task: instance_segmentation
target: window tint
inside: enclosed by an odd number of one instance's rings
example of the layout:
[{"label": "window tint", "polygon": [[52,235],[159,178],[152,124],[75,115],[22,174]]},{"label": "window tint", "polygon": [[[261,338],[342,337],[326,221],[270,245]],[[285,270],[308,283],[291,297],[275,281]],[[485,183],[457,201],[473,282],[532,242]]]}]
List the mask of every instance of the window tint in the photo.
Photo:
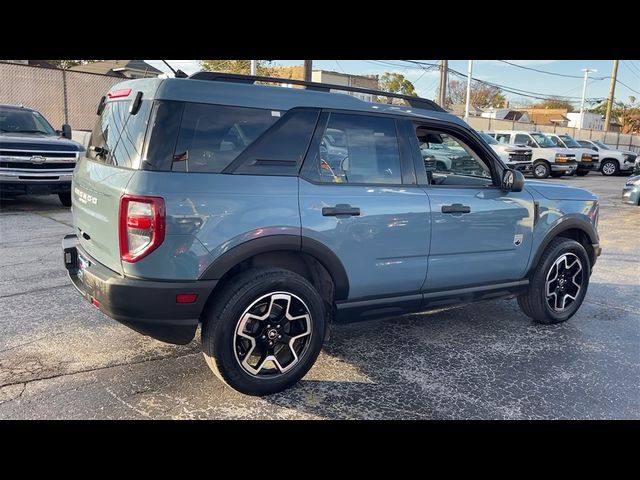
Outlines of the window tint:
[{"label": "window tint", "polygon": [[491,169],[465,142],[449,134],[424,127],[417,126],[416,133],[426,173],[430,184],[464,185],[471,184],[490,184],[492,180]]},{"label": "window tint", "polygon": [[237,157],[257,138],[280,117],[280,112],[274,112],[270,110],[189,103],[185,105],[177,143],[173,158],[172,170],[179,171],[219,173]]},{"label": "window tint", "polygon": [[133,116],[129,114],[130,101],[117,101],[107,103],[91,135],[90,146],[95,147],[87,152],[88,157],[96,161],[129,168],[138,168],[141,152],[150,112],[151,101],[143,101],[137,114]]},{"label": "window tint", "polygon": [[534,146],[533,145],[533,143],[528,135],[524,134],[516,134],[515,136],[514,143],[520,145]]},{"label": "window tint", "polygon": [[314,164],[320,181],[330,183],[400,184],[402,183],[401,167],[395,119],[361,115],[331,113],[320,144],[314,155]]}]

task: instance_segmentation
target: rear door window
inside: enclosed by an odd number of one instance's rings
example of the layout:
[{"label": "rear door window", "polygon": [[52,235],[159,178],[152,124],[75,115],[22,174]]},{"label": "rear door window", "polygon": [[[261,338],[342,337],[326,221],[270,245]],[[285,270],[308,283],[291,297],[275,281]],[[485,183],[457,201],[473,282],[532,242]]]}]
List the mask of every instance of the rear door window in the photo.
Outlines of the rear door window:
[{"label": "rear door window", "polygon": [[172,171],[217,173],[221,172],[273,124],[280,118],[282,112],[262,109],[189,103],[185,105],[177,143],[173,157],[172,166]]}]

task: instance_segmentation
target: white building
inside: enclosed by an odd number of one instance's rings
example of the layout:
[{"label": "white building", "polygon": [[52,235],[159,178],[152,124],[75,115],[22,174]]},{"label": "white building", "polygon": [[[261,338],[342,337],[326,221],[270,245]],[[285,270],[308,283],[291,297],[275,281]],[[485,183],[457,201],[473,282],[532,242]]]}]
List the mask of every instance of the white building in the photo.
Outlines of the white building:
[{"label": "white building", "polygon": [[529,115],[525,112],[508,108],[490,108],[483,111],[480,116],[485,118],[489,118],[501,120],[508,120],[520,122],[525,123],[531,123]]},{"label": "white building", "polygon": [[586,129],[599,130],[603,130],[604,126],[603,116],[600,114],[589,112],[584,112],[582,125],[580,125],[580,112],[572,112],[565,114],[569,119],[568,127]]}]

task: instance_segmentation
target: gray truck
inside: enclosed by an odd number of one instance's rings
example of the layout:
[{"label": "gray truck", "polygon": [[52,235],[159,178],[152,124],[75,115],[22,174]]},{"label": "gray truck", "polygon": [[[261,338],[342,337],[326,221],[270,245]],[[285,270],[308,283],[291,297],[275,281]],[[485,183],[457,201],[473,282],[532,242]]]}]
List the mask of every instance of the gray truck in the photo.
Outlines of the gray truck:
[{"label": "gray truck", "polygon": [[71,140],[71,126],[64,124],[61,130],[55,130],[42,114],[35,110],[21,106],[7,105],[0,105],[0,196],[5,197],[13,197],[26,194],[39,195],[57,194],[64,206],[71,206],[71,180],[75,164],[85,148],[80,144]]}]

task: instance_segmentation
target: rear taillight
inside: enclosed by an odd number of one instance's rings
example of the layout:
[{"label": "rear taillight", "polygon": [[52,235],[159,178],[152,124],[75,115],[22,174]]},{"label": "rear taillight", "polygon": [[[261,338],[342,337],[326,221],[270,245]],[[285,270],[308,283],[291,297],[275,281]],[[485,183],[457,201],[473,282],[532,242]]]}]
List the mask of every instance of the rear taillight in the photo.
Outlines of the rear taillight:
[{"label": "rear taillight", "polygon": [[119,220],[119,239],[121,260],[126,262],[133,263],[143,258],[161,245],[164,239],[166,221],[164,199],[159,197],[152,197],[129,195],[125,195],[120,199]]}]

